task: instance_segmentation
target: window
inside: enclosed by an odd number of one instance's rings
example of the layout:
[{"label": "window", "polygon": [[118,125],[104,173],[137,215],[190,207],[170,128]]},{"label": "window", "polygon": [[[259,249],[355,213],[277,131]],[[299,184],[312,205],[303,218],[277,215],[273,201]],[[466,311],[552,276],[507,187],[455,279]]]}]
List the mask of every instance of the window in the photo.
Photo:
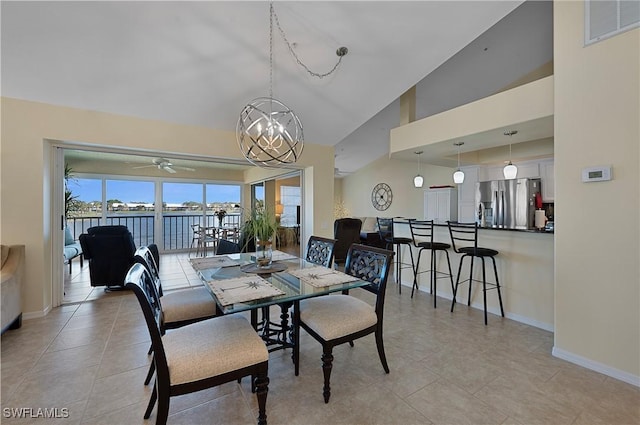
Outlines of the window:
[{"label": "window", "polygon": [[283,206],[283,212],[280,219],[281,226],[288,227],[292,227],[299,224],[300,220],[301,191],[299,186],[280,186],[280,202]]}]

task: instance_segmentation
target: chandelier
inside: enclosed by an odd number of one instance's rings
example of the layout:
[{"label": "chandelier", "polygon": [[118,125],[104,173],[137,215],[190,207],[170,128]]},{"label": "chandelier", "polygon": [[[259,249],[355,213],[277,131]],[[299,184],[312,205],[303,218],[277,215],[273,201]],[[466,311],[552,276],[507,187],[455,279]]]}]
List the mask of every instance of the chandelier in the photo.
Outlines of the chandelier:
[{"label": "chandelier", "polygon": [[302,123],[294,111],[282,102],[273,97],[273,27],[274,21],[290,52],[299,64],[311,75],[318,78],[324,78],[335,71],[348,51],[347,47],[340,47],[336,52],[339,58],[336,64],[329,72],[321,74],[313,72],[302,62],[293,49],[292,44],[288,41],[275,13],[273,2],[270,3],[269,48],[269,97],[260,97],[253,100],[242,109],[237,123],[236,134],[238,145],[244,157],[252,164],[263,167],[273,167],[295,163],[299,158],[304,148],[304,140]]}]

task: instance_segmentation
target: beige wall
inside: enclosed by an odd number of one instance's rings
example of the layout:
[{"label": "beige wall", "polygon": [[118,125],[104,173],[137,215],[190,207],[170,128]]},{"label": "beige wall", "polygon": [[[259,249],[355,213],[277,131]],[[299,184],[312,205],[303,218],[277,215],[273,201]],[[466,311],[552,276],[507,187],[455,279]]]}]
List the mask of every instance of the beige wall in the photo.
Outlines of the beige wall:
[{"label": "beige wall", "polygon": [[[557,0],[554,4],[555,131],[556,229],[556,328],[554,354],[591,367],[640,386],[640,227],[639,121],[640,111],[640,29],[635,29],[584,48],[584,2]],[[595,165],[613,165],[613,181],[581,184],[581,169]]]},{"label": "beige wall", "polygon": [[[172,153],[211,158],[242,159],[233,133],[198,127],[181,125],[18,100],[3,97],[1,101],[2,114],[0,161],[1,237],[3,244],[26,244],[26,274],[23,289],[23,310],[28,316],[42,314],[50,308],[52,300],[52,218],[50,172],[51,149],[47,139],[107,148],[133,149],[168,155]],[[306,232],[328,233],[322,226],[333,221],[333,207],[329,200],[333,199],[333,147],[306,143],[299,166],[305,169],[305,186],[311,194],[305,219]],[[245,182],[256,181],[278,172],[271,170],[253,169],[245,173]]]},{"label": "beige wall", "polygon": [[[389,159],[385,156],[364,167],[356,173],[342,178],[342,200],[346,209],[355,217],[366,216],[376,216],[387,217],[400,216],[412,218],[423,218],[423,194],[425,189],[432,185],[442,185],[453,184],[452,179],[453,171],[449,168],[422,164],[420,168],[424,179],[424,188],[414,188],[413,179],[418,172],[418,163],[399,160]],[[371,192],[376,183],[386,182],[391,188],[393,193],[393,200],[391,206],[385,211],[379,211],[374,208],[371,201]]]}]

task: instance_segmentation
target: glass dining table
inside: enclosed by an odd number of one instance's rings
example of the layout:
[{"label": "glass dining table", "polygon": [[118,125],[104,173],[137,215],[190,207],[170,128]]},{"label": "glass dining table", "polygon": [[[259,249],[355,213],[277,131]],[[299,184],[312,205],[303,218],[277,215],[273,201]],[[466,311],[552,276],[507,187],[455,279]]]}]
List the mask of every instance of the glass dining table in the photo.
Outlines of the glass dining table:
[{"label": "glass dining table", "polygon": [[[223,315],[250,311],[252,325],[261,335],[271,351],[288,348],[292,348],[292,357],[296,377],[299,371],[299,345],[297,341],[300,330],[299,323],[299,306],[301,300],[365,286],[370,283],[336,270],[320,266],[295,256],[279,251],[273,251],[273,264],[268,268],[258,268],[255,262],[255,253],[245,253],[221,255],[190,259],[191,264],[215,300],[218,314]],[[270,307],[274,305],[282,306],[280,320],[276,331],[271,330],[269,320],[258,323],[258,310]],[[293,307],[293,316],[289,325],[288,309]]]}]

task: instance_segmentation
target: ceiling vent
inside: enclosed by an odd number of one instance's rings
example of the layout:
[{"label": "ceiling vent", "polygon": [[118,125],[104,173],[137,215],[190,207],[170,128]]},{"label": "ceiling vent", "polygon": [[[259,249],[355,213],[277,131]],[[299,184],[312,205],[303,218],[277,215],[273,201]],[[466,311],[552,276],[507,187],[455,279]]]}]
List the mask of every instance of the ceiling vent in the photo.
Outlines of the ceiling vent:
[{"label": "ceiling vent", "polygon": [[589,45],[621,33],[634,28],[640,27],[640,1],[618,0],[585,0],[585,45]]}]

